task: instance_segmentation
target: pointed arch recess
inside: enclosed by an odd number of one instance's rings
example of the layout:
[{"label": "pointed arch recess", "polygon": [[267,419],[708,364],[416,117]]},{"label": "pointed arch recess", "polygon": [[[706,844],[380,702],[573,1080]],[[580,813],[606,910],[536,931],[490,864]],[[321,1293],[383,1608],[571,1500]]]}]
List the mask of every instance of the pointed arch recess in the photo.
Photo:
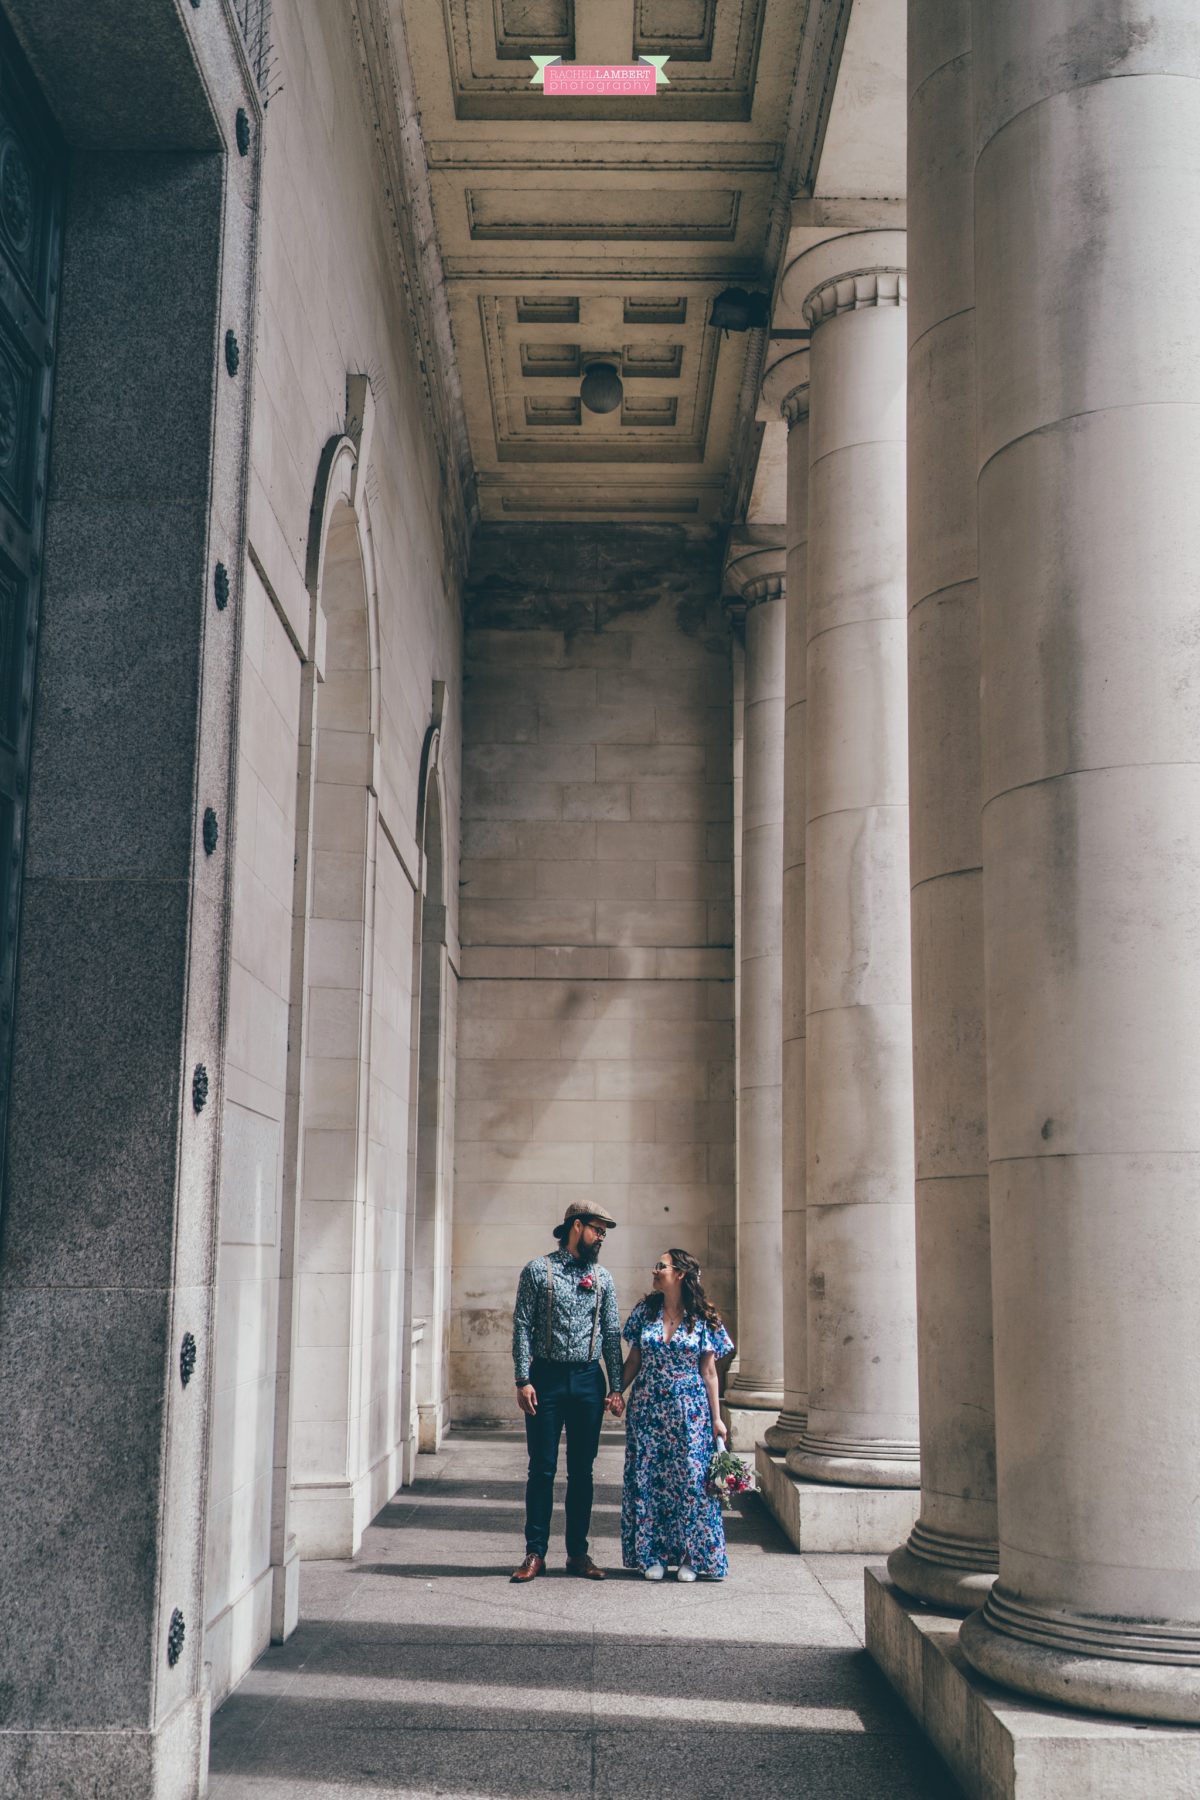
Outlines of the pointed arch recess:
[{"label": "pointed arch recess", "polygon": [[444,687],[438,682],[434,694],[433,718],[423,744],[418,790],[417,831],[420,854],[420,893],[414,945],[414,1043],[416,1047],[413,1194],[410,1266],[411,1273],[412,1371],[409,1396],[410,1432],[422,1450],[436,1450],[448,1426],[450,1235],[446,1143],[446,1012],[448,972],[446,946],[445,840],[440,755]]},{"label": "pointed arch recess", "polygon": [[310,604],[299,749],[287,1136],[285,1257],[293,1278],[280,1314],[281,1355],[287,1345],[287,1416],[277,1421],[277,1504],[272,1533],[281,1546],[294,1540],[302,1558],[353,1555],[372,1508],[372,1470],[378,1458],[371,1431],[372,1360],[364,1349],[390,1328],[392,1367],[399,1365],[398,1320],[373,1316],[381,1304],[369,1265],[367,1197],[375,869],[378,823],[379,628],[375,551],[365,479],[371,401],[364,377],[347,381],[347,431],[329,438],[320,455],[310,511],[305,573]]}]

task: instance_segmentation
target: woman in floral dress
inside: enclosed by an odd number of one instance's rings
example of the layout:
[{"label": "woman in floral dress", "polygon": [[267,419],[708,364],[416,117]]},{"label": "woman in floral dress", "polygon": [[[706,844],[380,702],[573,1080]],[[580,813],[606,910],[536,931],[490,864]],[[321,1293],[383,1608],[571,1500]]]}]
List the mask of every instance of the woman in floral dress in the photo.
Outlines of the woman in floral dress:
[{"label": "woman in floral dress", "polygon": [[706,1491],[709,1466],[727,1431],[720,1416],[716,1361],[734,1349],[732,1341],[700,1285],[700,1266],[686,1251],[671,1248],[654,1264],[653,1291],[633,1309],[622,1334],[631,1347],[623,1367],[623,1388],[634,1382],[629,1402],[622,1509],[623,1566],[642,1570],[648,1579],[662,1580],[668,1566],[677,1566],[679,1581],[693,1581],[699,1576],[723,1579],[728,1566],[720,1503]]}]

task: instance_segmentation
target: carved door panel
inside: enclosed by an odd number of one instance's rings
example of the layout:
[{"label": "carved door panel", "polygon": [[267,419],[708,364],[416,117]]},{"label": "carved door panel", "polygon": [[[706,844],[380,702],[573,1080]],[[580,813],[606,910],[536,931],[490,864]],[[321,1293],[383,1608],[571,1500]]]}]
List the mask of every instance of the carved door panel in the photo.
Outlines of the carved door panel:
[{"label": "carved door panel", "polygon": [[58,135],[10,32],[0,16],[0,1173],[2,1177],[19,928],[21,872],[28,776],[54,364],[54,319],[58,295],[61,242],[63,155]]}]

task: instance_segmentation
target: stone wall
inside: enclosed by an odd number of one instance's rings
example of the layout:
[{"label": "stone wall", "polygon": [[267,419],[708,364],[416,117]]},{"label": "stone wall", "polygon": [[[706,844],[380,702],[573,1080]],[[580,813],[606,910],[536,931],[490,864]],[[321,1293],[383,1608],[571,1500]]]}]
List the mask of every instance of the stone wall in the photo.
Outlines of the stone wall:
[{"label": "stone wall", "polygon": [[[60,289],[58,322],[36,347],[56,391],[32,382],[22,336],[5,335],[10,391],[41,399],[45,413],[23,401],[6,480],[5,682],[15,626],[37,660],[22,698],[33,721],[13,1036],[0,1258],[0,1511],[3,1522],[0,1791],[45,1800],[68,1793],[198,1793],[207,1715],[203,1663],[204,1515],[214,1349],[210,1328],[218,1183],[236,721],[237,614],[213,606],[212,563],[242,541],[249,382],[220,352],[226,331],[250,341],[255,170],[232,146],[237,109],[256,111],[225,12],[129,3],[120,12],[17,3],[0,20],[9,259],[18,256],[6,291],[22,334],[49,318],[43,295]],[[25,496],[25,441],[52,431],[42,520]],[[23,594],[41,549],[45,578],[39,618]],[[62,201],[62,261],[42,229]],[[28,53],[29,73],[4,21],[14,24]]]},{"label": "stone wall", "polygon": [[226,1049],[217,1323],[214,1345],[213,1410],[205,1591],[210,1623],[206,1659],[213,1665],[213,1689],[222,1694],[269,1632],[271,1608],[270,1550],[275,1379],[296,800],[295,763],[301,692],[300,664],[258,577],[251,571],[244,588],[242,699],[229,1003],[231,1027]]},{"label": "stone wall", "polygon": [[573,1200],[596,1200],[620,1222],[605,1248],[624,1314],[648,1287],[656,1253],[678,1243],[700,1257],[710,1290],[727,1313],[733,1309],[733,1053],[730,667],[729,630],[718,601],[716,552],[668,528],[488,528],[476,535],[468,593],[464,739],[462,926],[451,1358],[455,1418],[509,1417],[514,1407],[509,1347],[515,1278],[523,1261],[555,1247],[550,1230]]},{"label": "stone wall", "polygon": [[[409,1428],[404,1397],[412,1309],[407,1265],[415,930],[419,904],[418,790],[435,680],[447,687],[439,754],[447,896],[448,991],[457,968],[457,871],[463,529],[435,443],[421,371],[407,327],[403,283],[354,28],[337,7],[274,6],[272,97],[263,122],[258,306],[248,504],[249,552],[244,601],[243,687],[216,1340],[216,1416],[210,1484],[207,1651],[218,1700],[294,1612],[297,1554],[349,1554],[365,1522],[400,1483]],[[367,415],[352,418],[347,376],[368,377]],[[297,1103],[288,1115],[288,1037],[299,1046]],[[326,542],[310,517],[328,475]],[[297,795],[307,791],[312,823],[297,830]],[[301,672],[310,670],[307,725]]]}]

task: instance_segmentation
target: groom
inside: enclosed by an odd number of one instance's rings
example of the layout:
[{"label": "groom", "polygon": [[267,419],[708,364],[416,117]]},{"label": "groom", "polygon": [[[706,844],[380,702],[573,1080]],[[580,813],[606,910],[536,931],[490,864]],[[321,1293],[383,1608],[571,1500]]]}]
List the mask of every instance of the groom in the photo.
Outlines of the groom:
[{"label": "groom", "polygon": [[[526,1264],[519,1279],[513,1326],[513,1358],[518,1403],[524,1415],[529,1456],[525,1525],[526,1557],[511,1577],[514,1582],[529,1582],[543,1571],[548,1544],[560,1437],[565,1425],[567,1444],[566,1535],[567,1572],[596,1581],[606,1578],[588,1555],[588,1531],[593,1500],[593,1469],[605,1411],[619,1418],[625,1409],[621,1393],[622,1356],[619,1313],[612,1277],[597,1261],[606,1235],[617,1223],[602,1209],[574,1202],[554,1230],[560,1249]],[[600,1365],[601,1351],[607,1375],[608,1395]]]}]

